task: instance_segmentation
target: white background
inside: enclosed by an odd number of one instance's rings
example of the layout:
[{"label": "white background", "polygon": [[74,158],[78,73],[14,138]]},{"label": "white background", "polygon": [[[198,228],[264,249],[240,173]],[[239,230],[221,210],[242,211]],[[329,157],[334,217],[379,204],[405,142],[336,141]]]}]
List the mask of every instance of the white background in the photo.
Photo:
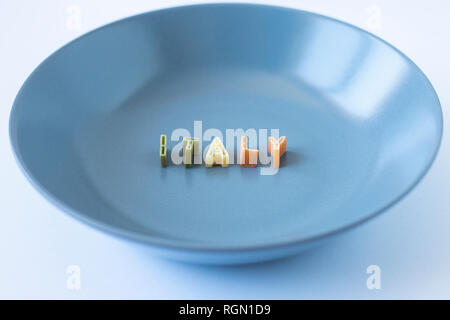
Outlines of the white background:
[{"label": "white background", "polygon": [[[202,1],[161,1],[39,0],[0,0],[0,298],[139,298],[233,299],[284,298],[450,298],[450,194],[449,185],[450,153],[448,132],[444,128],[444,139],[437,159],[427,176],[407,198],[383,215],[333,242],[300,256],[263,264],[234,267],[209,267],[170,262],[152,256],[144,249],[96,231],[61,213],[34,190],[19,170],[13,158],[8,138],[8,118],[14,98],[24,80],[43,59],[70,40],[88,31],[119,18],[154,9]],[[450,0],[415,1],[359,0],[307,0],[301,1],[258,1],[303,9],[328,15],[364,28],[382,37],[408,55],[429,77],[440,98],[446,124],[448,107],[450,100]],[[366,286],[366,268],[373,263],[381,267],[381,290],[369,290]],[[77,290],[68,289],[66,269],[70,265],[78,265],[81,271],[81,288]],[[79,25],[75,16],[79,10]]]}]

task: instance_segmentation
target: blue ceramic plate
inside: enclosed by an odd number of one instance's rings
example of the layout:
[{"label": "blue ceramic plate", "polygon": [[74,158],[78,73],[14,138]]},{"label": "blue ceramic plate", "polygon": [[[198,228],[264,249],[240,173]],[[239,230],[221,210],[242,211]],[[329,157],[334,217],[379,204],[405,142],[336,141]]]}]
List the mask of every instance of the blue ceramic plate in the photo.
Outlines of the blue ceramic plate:
[{"label": "blue ceramic plate", "polygon": [[[15,100],[10,121],[10,136],[18,162],[34,186],[62,210],[90,225],[113,234],[145,244],[158,253],[181,260],[208,263],[241,263],[267,260],[296,253],[364,222],[390,207],[415,186],[431,165],[440,144],[442,125],[440,102],[431,84],[415,64],[395,48],[371,34],[345,23],[309,12],[270,6],[243,4],[207,4],[166,9],[134,16],[94,30],[58,50],[42,63],[26,81]],[[251,169],[232,164],[229,168],[196,166],[189,169],[171,162],[167,168],[160,168],[159,136],[165,132],[176,163],[180,136],[194,134],[202,138],[204,151],[213,136],[221,136],[231,152],[236,150],[238,136],[247,130],[252,145],[259,144],[262,160],[266,159],[266,129],[287,137],[287,151],[276,174],[267,174],[265,164]]]}]

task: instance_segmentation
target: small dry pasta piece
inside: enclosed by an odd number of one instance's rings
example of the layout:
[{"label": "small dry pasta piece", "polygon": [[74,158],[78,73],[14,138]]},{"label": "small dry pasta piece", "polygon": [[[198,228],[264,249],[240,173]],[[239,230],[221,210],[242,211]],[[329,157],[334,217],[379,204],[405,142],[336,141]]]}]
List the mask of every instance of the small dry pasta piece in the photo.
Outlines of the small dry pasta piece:
[{"label": "small dry pasta piece", "polygon": [[194,163],[194,156],[199,154],[199,144],[200,140],[198,138],[188,137],[184,137],[182,142],[183,158],[186,169],[187,168],[191,167]]},{"label": "small dry pasta piece", "polygon": [[274,137],[270,136],[268,139],[268,150],[270,154],[271,152],[273,167],[275,168],[279,168],[280,166],[280,157],[286,152],[287,140],[285,136],[280,137],[277,141]]},{"label": "small dry pasta piece", "polygon": [[215,137],[212,142],[209,148],[205,158],[205,163],[206,167],[211,167],[215,165],[220,165],[223,167],[228,167],[229,163],[229,155],[222,142],[220,138],[216,137]]},{"label": "small dry pasta piece", "polygon": [[240,151],[240,164],[241,166],[250,167],[255,167],[257,166],[258,158],[259,151],[256,149],[248,149],[248,140],[247,136],[242,136],[241,138]]},{"label": "small dry pasta piece", "polygon": [[163,167],[167,167],[167,136],[163,134],[163,135],[160,136],[160,152],[161,166]]}]

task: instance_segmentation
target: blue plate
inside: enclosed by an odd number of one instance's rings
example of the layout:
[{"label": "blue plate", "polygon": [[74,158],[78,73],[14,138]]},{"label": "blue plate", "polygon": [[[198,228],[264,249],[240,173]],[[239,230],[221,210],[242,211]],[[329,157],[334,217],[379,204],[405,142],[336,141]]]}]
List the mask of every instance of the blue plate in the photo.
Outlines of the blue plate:
[{"label": "blue plate", "polygon": [[[273,259],[302,251],[364,222],[389,208],[415,186],[430,166],[439,148],[442,131],[442,118],[439,100],[431,84],[415,64],[399,51],[379,38],[348,24],[317,14],[279,7],[245,4],[207,4],[166,9],[142,14],[107,25],[78,38],[54,53],[33,72],[17,95],[10,118],[10,137],[18,162],[34,186],[53,203],[74,217],[101,230],[145,244],[156,252],[176,259],[206,263],[244,263]],[[213,136],[221,135],[231,152],[236,150],[237,136],[249,129],[250,144],[257,144],[265,161],[266,132],[287,136],[287,151],[276,174],[264,165],[248,169],[233,164],[229,168],[196,166],[188,169],[176,164],[180,135],[201,135],[204,151]],[[173,157],[167,168],[160,168],[159,137],[166,132]]]}]

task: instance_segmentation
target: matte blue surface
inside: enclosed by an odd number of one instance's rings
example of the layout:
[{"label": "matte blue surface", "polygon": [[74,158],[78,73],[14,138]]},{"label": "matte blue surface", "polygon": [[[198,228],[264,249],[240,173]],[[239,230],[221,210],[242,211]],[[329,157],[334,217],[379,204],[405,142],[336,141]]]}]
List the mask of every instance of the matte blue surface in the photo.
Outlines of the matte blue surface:
[{"label": "matte blue surface", "polygon": [[[33,72],[16,98],[10,124],[12,144],[19,162],[34,185],[63,210],[100,229],[147,243],[160,253],[183,260],[213,263],[237,263],[267,260],[304,250],[381,212],[411,189],[428,169],[438,149],[442,130],[441,110],[437,96],[425,76],[408,58],[380,39],[347,24],[315,14],[289,9],[256,5],[218,4],[175,8],[152,12],[123,20],[98,29],[70,43],[51,56]],[[277,175],[263,177],[258,169],[231,167],[226,169],[198,167],[190,169],[179,166],[160,167],[159,135],[181,127],[193,131],[193,120],[203,120],[203,129],[270,128],[280,128],[280,134],[288,136],[288,150]]]}]

